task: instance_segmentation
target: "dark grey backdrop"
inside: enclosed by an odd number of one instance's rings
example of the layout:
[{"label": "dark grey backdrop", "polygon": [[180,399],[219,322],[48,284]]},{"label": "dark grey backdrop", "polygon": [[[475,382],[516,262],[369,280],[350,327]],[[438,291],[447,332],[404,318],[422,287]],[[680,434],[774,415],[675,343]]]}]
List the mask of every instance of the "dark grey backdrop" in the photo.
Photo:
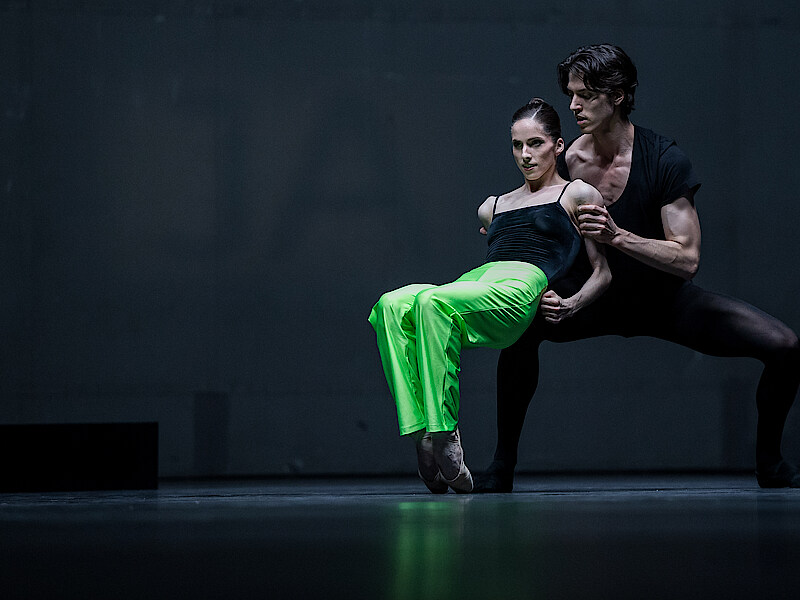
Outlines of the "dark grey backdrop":
[{"label": "dark grey backdrop", "polygon": [[[798,328],[796,148],[800,18],[792,3],[708,2],[502,2],[302,1],[41,1],[0,2],[0,130],[1,422],[157,420],[161,426],[161,475],[412,472],[414,452],[398,434],[366,315],[380,292],[413,281],[445,282],[482,261],[485,247],[474,212],[485,196],[509,190],[521,180],[509,152],[508,123],[511,112],[535,94],[551,100],[561,112],[567,139],[578,133],[555,82],[555,64],[580,44],[610,41],[625,47],[640,68],[640,86],[633,121],[674,137],[691,158],[704,184],[697,200],[704,232],[700,284],[747,299]],[[540,392],[529,413],[521,456],[522,469],[706,469],[751,467],[754,441],[754,392],[760,368],[754,360],[710,358],[657,341],[608,339],[545,348]],[[468,352],[463,359],[462,431],[473,468],[487,465],[494,445],[494,350]],[[800,459],[800,427],[794,414],[786,449]]]}]

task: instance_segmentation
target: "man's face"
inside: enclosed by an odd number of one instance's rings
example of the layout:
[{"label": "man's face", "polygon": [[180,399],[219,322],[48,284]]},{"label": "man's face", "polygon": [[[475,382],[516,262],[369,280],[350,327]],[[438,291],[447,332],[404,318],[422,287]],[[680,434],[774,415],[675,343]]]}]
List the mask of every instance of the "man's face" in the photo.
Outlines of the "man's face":
[{"label": "man's face", "polygon": [[608,94],[597,92],[586,87],[582,78],[574,73],[570,73],[567,88],[570,99],[570,110],[574,113],[578,125],[582,133],[589,134],[605,129],[614,113],[615,106],[611,98]]}]

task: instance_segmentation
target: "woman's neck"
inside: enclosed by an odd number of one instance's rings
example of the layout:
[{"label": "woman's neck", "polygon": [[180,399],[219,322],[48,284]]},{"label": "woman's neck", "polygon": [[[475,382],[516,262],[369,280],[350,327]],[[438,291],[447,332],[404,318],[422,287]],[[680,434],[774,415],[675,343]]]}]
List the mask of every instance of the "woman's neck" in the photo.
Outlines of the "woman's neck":
[{"label": "woman's neck", "polygon": [[550,174],[542,177],[534,181],[525,180],[523,187],[526,191],[533,194],[543,189],[559,185],[561,185],[566,182],[554,171]]}]

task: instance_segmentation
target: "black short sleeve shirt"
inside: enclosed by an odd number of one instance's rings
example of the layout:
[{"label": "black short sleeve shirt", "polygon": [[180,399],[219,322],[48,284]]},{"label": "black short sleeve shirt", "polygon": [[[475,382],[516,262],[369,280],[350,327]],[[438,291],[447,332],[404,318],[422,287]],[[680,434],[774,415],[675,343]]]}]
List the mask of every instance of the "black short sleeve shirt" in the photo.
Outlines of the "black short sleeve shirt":
[{"label": "black short sleeve shirt", "polygon": [[[688,158],[674,141],[641,127],[635,126],[633,151],[630,174],[626,186],[618,200],[607,209],[618,226],[642,237],[653,239],[665,239],[661,217],[661,208],[684,196],[694,205],[694,195],[701,185]],[[651,267],[611,247],[605,247],[613,282],[608,292],[622,291],[629,293],[655,286],[664,291],[677,289],[683,283],[683,279]],[[568,277],[585,280],[588,260],[576,265]],[[571,179],[565,160],[566,151],[559,156],[558,163],[559,173],[567,179]]]}]

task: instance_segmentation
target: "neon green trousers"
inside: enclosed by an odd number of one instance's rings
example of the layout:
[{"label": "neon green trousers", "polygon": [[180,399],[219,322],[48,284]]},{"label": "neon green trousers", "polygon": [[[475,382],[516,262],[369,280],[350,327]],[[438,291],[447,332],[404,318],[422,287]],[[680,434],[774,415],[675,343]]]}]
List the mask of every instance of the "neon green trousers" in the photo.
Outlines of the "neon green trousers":
[{"label": "neon green trousers", "polygon": [[462,348],[479,347],[504,348],[514,343],[531,323],[548,280],[539,268],[528,263],[513,261],[499,261],[487,263],[464,274],[454,282],[442,285],[412,284],[384,294],[372,309],[369,320],[377,334],[377,342],[385,376],[396,403],[400,433],[404,435],[423,429],[431,432],[455,430],[458,420],[460,355]]}]

